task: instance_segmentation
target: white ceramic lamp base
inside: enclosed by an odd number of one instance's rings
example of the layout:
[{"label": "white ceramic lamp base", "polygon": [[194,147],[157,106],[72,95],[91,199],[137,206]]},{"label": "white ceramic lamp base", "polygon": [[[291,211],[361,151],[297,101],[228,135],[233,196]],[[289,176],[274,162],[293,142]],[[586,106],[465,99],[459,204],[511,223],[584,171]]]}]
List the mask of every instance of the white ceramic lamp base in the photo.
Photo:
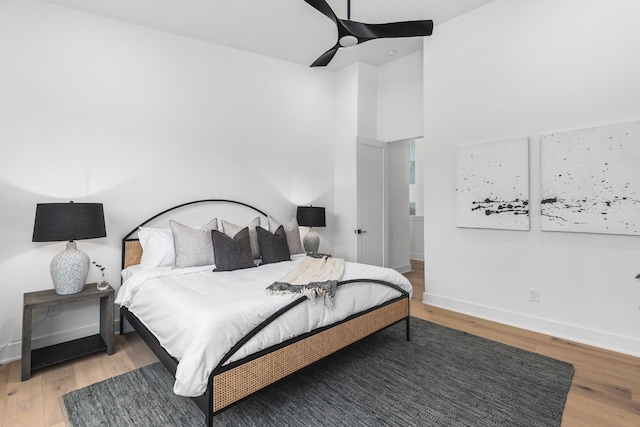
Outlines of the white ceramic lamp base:
[{"label": "white ceramic lamp base", "polygon": [[308,230],[310,231],[304,236],[303,241],[303,247],[306,252],[318,252],[319,248],[320,241],[320,237],[318,233],[312,230]]},{"label": "white ceramic lamp base", "polygon": [[81,292],[84,288],[89,269],[90,263],[88,255],[77,249],[75,241],[67,242],[66,250],[61,252],[53,258],[50,266],[50,270],[56,294],[61,295],[69,295]]}]

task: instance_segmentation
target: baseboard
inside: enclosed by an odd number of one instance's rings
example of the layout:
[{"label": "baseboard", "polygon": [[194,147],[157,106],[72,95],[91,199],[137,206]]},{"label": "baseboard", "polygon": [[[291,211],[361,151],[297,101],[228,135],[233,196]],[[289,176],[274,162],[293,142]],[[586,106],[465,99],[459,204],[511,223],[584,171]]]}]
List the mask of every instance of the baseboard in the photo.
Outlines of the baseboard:
[{"label": "baseboard", "polygon": [[0,354],[0,365],[3,365],[19,359],[21,358],[21,340],[17,340],[19,341],[14,341],[8,344],[6,348]]},{"label": "baseboard", "polygon": [[412,271],[412,269],[411,264],[408,264],[401,266],[393,268],[397,271],[402,274],[407,273]]},{"label": "baseboard", "polygon": [[[94,324],[75,329],[40,337],[32,338],[32,349],[36,349],[92,335],[99,333],[99,323]],[[21,359],[22,345],[21,339],[10,343],[0,356],[0,365],[12,362]],[[115,322],[115,331],[116,335],[119,334],[119,328],[120,320],[118,315]]]},{"label": "baseboard", "polygon": [[429,305],[499,323],[563,339],[633,356],[640,357],[640,340],[634,338],[612,334],[575,325],[559,322],[477,304],[466,301],[458,300],[432,294],[425,292],[423,296],[423,303]]},{"label": "baseboard", "polygon": [[411,260],[424,261],[424,254],[416,254],[412,253],[411,252],[410,257]]}]

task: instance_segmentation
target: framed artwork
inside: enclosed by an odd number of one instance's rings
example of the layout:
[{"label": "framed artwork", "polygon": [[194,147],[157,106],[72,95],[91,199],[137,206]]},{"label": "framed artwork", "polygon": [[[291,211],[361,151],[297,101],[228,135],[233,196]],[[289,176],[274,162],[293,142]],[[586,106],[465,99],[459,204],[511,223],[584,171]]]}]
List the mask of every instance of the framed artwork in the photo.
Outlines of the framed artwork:
[{"label": "framed artwork", "polygon": [[576,232],[640,235],[640,121],[542,135],[541,140],[541,230]]},{"label": "framed artwork", "polygon": [[456,147],[457,183],[456,188],[457,198],[456,223],[458,227],[483,228],[515,230],[530,230],[529,209],[529,156],[528,137]]}]

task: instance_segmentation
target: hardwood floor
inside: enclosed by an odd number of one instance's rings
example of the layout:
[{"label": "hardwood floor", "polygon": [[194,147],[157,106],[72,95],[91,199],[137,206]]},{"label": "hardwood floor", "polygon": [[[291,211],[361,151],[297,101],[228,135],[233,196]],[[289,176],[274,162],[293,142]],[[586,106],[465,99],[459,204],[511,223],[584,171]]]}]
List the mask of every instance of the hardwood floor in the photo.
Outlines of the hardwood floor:
[{"label": "hardwood floor", "polygon": [[[412,315],[436,323],[572,363],[575,368],[575,373],[564,410],[562,427],[583,426],[640,426],[640,359],[507,326],[425,305],[421,301],[424,290],[424,275],[422,263],[413,263],[413,272],[406,274],[414,286],[414,292],[411,304]],[[65,393],[155,362],[156,358],[135,333],[116,337],[116,353],[111,356],[101,353],[35,372],[29,381],[20,382],[20,361],[0,366],[0,427],[61,427],[65,425],[58,398]]]}]

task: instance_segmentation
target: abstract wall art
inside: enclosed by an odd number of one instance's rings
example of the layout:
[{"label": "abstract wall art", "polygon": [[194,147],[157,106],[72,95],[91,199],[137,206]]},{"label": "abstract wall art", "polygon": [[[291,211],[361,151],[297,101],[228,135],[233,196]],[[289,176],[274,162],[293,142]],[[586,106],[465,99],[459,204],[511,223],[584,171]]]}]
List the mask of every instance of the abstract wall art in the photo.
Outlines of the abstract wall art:
[{"label": "abstract wall art", "polygon": [[640,235],[640,121],[632,122],[571,131],[548,134],[541,137],[541,230],[576,232]]},{"label": "abstract wall art", "polygon": [[456,223],[458,227],[524,230],[530,230],[529,209],[529,156],[528,137],[515,139],[456,147],[457,183],[456,189],[457,197]]}]

